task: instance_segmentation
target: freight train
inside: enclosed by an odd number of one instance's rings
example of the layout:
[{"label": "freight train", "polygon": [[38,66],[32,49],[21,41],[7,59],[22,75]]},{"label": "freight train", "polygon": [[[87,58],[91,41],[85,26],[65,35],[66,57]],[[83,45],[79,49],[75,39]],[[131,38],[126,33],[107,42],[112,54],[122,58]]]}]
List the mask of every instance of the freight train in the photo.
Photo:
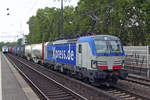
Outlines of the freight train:
[{"label": "freight train", "polygon": [[83,36],[76,39],[66,39],[43,43],[19,46],[19,45],[13,47],[10,51],[15,54],[19,56],[24,57],[28,60],[31,60],[35,62],[35,63],[39,63],[44,65],[50,69],[56,70],[60,72],[68,74],[68,75],[76,77],[82,80],[88,81],[89,83],[108,84],[106,85],[112,84],[116,84],[118,79],[124,79],[128,76],[128,72],[124,69],[124,58],[125,54],[122,43],[118,37],[109,35],[94,35],[92,36]]}]

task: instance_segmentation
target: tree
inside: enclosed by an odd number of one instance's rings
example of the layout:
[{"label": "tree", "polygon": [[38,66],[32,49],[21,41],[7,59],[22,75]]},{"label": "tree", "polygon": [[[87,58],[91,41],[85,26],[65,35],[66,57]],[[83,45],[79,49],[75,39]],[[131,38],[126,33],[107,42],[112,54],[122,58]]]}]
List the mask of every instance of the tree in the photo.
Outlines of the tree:
[{"label": "tree", "polygon": [[[80,0],[77,7],[66,7],[65,6],[63,16],[64,14],[64,32],[63,36],[65,37],[69,37],[75,35],[91,32],[98,34],[108,34],[118,36],[123,42],[124,45],[143,45],[150,44],[150,7],[149,9],[150,4],[150,0]],[[31,43],[39,43],[43,41],[53,41],[60,37],[60,23],[61,25],[60,18],[60,13],[61,9],[57,8],[49,8],[47,7],[43,9],[39,9],[36,14],[36,15],[31,17],[28,22],[29,28],[29,34],[27,37],[28,42]]]}]

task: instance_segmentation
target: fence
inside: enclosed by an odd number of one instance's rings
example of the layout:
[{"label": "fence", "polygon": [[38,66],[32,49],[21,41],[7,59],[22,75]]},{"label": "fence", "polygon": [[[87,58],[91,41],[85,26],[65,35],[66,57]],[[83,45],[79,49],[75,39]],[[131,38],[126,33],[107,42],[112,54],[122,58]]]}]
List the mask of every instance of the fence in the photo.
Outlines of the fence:
[{"label": "fence", "polygon": [[150,63],[150,57],[149,53],[150,55],[150,50],[149,46],[126,46],[124,47],[125,53],[125,69],[129,71],[129,73],[132,73],[148,77],[149,79],[150,75],[150,65],[149,67]]}]

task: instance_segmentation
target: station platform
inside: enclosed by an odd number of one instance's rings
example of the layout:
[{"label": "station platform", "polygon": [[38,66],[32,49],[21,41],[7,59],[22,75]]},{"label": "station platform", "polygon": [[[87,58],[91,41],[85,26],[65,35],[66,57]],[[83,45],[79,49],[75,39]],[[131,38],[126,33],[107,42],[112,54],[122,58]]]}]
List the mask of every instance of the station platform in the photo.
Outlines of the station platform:
[{"label": "station platform", "polygon": [[38,97],[29,86],[24,80],[22,77],[16,70],[8,60],[3,53],[0,52],[0,100],[41,100]]}]

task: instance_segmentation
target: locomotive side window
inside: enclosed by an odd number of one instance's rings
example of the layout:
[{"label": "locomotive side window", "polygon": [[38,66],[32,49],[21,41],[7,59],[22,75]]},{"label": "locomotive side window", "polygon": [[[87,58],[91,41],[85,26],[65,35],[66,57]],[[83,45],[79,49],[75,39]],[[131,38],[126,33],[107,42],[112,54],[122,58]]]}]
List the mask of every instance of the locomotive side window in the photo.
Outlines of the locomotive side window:
[{"label": "locomotive side window", "polygon": [[83,45],[79,44],[78,52],[81,53],[82,53],[82,46]]}]

